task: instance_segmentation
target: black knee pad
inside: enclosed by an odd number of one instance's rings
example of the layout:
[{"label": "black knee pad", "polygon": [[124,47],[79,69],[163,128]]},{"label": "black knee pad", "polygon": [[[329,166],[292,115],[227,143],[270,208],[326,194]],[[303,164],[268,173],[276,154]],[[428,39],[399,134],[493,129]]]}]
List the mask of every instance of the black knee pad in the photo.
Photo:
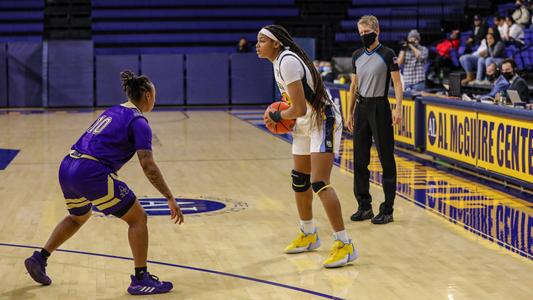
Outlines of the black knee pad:
[{"label": "black knee pad", "polygon": [[326,185],[326,183],[322,181],[318,181],[320,182],[316,182],[312,183],[312,188],[314,192],[318,194],[319,193],[329,187],[330,187],[330,185]]},{"label": "black knee pad", "polygon": [[306,192],[311,186],[310,178],[310,174],[305,174],[294,170],[293,169],[291,173],[292,181],[292,187],[295,192]]}]

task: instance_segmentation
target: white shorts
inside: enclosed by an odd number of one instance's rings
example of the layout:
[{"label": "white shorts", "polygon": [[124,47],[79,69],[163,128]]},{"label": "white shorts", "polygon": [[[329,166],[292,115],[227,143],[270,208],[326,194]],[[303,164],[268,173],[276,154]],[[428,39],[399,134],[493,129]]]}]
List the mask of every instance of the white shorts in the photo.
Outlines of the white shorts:
[{"label": "white shorts", "polygon": [[325,118],[320,129],[314,124],[311,124],[311,129],[308,135],[293,134],[292,154],[297,155],[309,155],[312,153],[339,153],[343,127],[342,124],[342,118],[335,105],[325,106]]}]

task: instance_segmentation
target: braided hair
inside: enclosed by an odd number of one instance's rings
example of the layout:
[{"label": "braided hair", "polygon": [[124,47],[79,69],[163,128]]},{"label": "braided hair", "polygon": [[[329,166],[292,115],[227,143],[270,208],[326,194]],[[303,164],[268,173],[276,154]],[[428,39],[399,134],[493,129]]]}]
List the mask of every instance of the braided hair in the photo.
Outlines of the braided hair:
[{"label": "braided hair", "polygon": [[143,99],[143,95],[147,92],[150,92],[152,89],[152,83],[148,77],[144,75],[136,76],[131,70],[125,70],[120,73],[120,77],[122,84],[122,88],[123,90],[131,101],[137,104]]},{"label": "braided hair", "polygon": [[314,94],[312,99],[307,99],[313,108],[313,117],[317,123],[317,127],[321,127],[323,119],[324,108],[326,103],[323,101],[329,97],[327,93],[323,82],[321,76],[303,49],[300,48],[295,42],[292,37],[285,28],[279,25],[269,25],[264,27],[266,29],[272,33],[280,42],[283,46],[296,54],[305,64],[311,73],[314,87]]}]

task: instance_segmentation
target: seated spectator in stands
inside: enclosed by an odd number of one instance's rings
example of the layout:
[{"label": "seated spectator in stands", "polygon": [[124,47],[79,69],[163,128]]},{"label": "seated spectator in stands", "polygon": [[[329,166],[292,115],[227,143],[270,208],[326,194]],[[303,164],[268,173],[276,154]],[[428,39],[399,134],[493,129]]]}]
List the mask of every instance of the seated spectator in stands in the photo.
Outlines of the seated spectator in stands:
[{"label": "seated spectator in stands", "polygon": [[509,82],[501,75],[497,65],[494,63],[492,63],[487,66],[486,75],[490,85],[492,85],[491,91],[487,94],[478,97],[482,100],[494,100],[497,94],[502,92],[506,90],[509,86]]},{"label": "seated spectator in stands", "polygon": [[501,73],[504,78],[509,82],[509,86],[507,90],[516,90],[518,93],[522,102],[530,103],[529,94],[529,89],[526,81],[517,74],[517,66],[515,61],[511,58],[508,58],[503,61],[501,69]]},{"label": "seated spectator in stands", "polygon": [[443,40],[436,45],[436,49],[437,53],[433,63],[430,73],[439,75],[439,77],[442,81],[443,74],[443,70],[452,68],[453,64],[452,60],[451,55],[452,50],[458,50],[460,43],[460,30],[453,30],[450,34],[448,38]]},{"label": "seated spectator in stands", "polygon": [[335,79],[335,77],[332,71],[332,67],[330,62],[324,61],[322,62],[320,62],[319,69],[322,79],[325,82],[333,82]]},{"label": "seated spectator in stands", "polygon": [[475,72],[477,68],[480,57],[485,57],[487,54],[487,46],[486,39],[483,39],[480,45],[474,53],[470,54],[466,54],[462,55],[459,59],[461,65],[466,73],[466,78],[461,81],[461,85],[465,85],[471,82],[476,79]]},{"label": "seated spectator in stands", "polygon": [[515,23],[512,17],[506,17],[506,22],[509,27],[508,40],[509,41],[505,44],[514,45],[521,47],[525,45],[525,44],[524,40],[525,36],[523,28],[519,25]]},{"label": "seated spectator in stands", "polygon": [[480,46],[481,42],[485,37],[488,31],[488,26],[485,21],[484,23],[482,20],[479,15],[475,15],[473,21],[474,19],[474,28],[472,29],[472,33],[470,37],[468,39],[466,45],[468,49],[474,50],[476,47]]},{"label": "seated spectator in stands", "polygon": [[531,16],[528,8],[523,0],[517,0],[516,3],[516,8],[513,12],[512,14],[512,18],[516,24],[521,26],[524,29],[528,27],[530,23],[531,19],[530,21]]},{"label": "seated spectator in stands", "polygon": [[313,64],[317,71],[319,71],[320,65],[320,61],[318,60],[313,60]]},{"label": "seated spectator in stands", "polygon": [[506,22],[505,23],[505,18],[502,16],[496,16],[498,17],[494,17],[494,22],[495,26],[497,26],[500,37],[502,41],[508,41],[509,37],[508,36],[508,30],[509,28]]},{"label": "seated spectator in stands", "polygon": [[421,91],[425,89],[425,83],[426,77],[425,66],[428,56],[428,49],[420,44],[421,38],[419,32],[416,30],[410,30],[407,41],[402,44],[402,49],[399,54],[398,59],[398,64],[402,67],[403,65],[403,70],[404,90],[410,90]]},{"label": "seated spectator in stands", "polygon": [[529,9],[531,16],[531,22],[530,29],[533,29],[533,1],[530,1],[529,4]]},{"label": "seated spectator in stands", "polygon": [[[485,72],[486,66],[493,63],[500,64],[504,59],[504,51],[505,47],[504,43],[496,39],[493,33],[488,33],[486,37],[486,41],[487,47],[486,51],[482,51],[479,58],[477,62],[477,71],[476,80],[470,83],[477,84],[482,84],[485,76]],[[491,31],[492,27],[488,30]]]},{"label": "seated spectator in stands", "polygon": [[241,37],[238,44],[237,51],[239,53],[246,53],[251,51],[251,48],[246,38],[245,37]]}]

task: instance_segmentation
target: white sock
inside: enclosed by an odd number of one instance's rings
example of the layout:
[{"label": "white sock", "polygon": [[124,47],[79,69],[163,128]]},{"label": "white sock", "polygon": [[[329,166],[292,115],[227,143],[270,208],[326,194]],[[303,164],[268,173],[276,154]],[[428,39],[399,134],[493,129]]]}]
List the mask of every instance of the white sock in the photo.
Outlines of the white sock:
[{"label": "white sock", "polygon": [[306,234],[306,235],[315,233],[316,229],[313,218],[309,220],[300,220],[300,222],[301,228],[304,234]]},{"label": "white sock", "polygon": [[334,236],[335,240],[339,240],[343,242],[345,244],[349,243],[349,238],[347,233],[346,230],[341,230],[343,231],[334,232]]}]

